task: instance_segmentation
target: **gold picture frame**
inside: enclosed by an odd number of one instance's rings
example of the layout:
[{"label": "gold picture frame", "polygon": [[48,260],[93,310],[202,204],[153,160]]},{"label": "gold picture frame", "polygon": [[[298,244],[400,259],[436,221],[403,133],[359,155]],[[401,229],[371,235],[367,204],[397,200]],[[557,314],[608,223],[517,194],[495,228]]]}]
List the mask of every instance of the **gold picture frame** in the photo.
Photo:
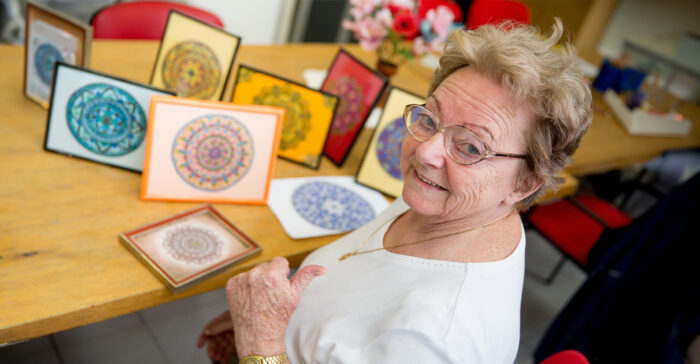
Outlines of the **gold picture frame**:
[{"label": "gold picture frame", "polygon": [[91,26],[68,15],[57,11],[35,1],[28,0],[26,6],[25,49],[24,75],[23,88],[25,96],[45,108],[49,106],[56,62],[61,62],[77,66],[88,67],[90,62],[92,37],[93,31]]}]

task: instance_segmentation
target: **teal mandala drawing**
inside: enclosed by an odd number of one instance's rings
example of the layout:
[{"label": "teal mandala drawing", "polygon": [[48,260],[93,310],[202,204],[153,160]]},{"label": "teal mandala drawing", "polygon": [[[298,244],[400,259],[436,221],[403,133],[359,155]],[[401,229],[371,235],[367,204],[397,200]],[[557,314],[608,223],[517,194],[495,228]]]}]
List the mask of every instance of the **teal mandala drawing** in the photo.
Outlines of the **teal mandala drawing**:
[{"label": "teal mandala drawing", "polygon": [[34,64],[40,79],[45,85],[50,85],[53,77],[54,67],[57,61],[64,61],[63,57],[58,49],[52,45],[47,43],[43,43],[37,48],[34,59]]},{"label": "teal mandala drawing", "polygon": [[80,88],[70,96],[66,110],[68,127],[75,138],[82,146],[91,151],[104,156],[120,156],[131,152],[142,144],[145,135],[147,120],[145,113],[137,101],[127,92],[117,87],[102,83],[94,83]]}]

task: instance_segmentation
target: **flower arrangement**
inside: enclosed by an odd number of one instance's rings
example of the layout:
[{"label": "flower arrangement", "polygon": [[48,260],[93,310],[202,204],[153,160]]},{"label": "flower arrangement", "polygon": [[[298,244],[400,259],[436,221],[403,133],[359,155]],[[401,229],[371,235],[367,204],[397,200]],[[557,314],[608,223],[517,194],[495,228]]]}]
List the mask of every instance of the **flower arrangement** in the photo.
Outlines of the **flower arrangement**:
[{"label": "flower arrangement", "polygon": [[350,10],[351,20],[343,20],[343,27],[353,32],[363,49],[371,51],[377,50],[380,60],[395,65],[404,59],[408,59],[429,52],[441,49],[450,31],[459,25],[454,19],[461,20],[461,12],[458,6],[453,2],[445,0],[420,1],[420,5],[414,0],[350,0]]}]

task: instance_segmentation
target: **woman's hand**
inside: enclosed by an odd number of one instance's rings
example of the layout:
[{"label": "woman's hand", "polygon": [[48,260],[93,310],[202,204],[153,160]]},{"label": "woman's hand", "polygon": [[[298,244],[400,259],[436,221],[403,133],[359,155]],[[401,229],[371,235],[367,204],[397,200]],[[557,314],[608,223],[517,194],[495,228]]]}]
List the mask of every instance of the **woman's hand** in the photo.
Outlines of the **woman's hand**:
[{"label": "woman's hand", "polygon": [[312,265],[300,269],[289,281],[287,277],[290,271],[287,260],[279,256],[269,262],[263,263],[248,272],[237,275],[229,280],[226,287],[226,292],[235,334],[235,345],[240,358],[250,355],[272,356],[286,352],[284,340],[284,335],[291,316],[299,303],[303,292],[314,277],[324,274],[326,270],[323,266]]},{"label": "woman's hand", "polygon": [[221,363],[227,363],[236,353],[233,329],[233,324],[231,320],[231,316],[229,311],[225,311],[207,324],[202,331],[197,343],[197,347],[200,348],[207,344],[207,353],[210,358]]}]

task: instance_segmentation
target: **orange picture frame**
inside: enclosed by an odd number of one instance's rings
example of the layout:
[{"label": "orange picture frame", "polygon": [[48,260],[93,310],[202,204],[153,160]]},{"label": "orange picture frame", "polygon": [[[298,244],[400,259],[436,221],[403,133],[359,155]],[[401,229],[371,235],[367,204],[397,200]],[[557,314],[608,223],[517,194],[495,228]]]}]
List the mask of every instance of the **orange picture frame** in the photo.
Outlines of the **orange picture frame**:
[{"label": "orange picture frame", "polygon": [[141,191],[141,200],[192,201],[266,205],[270,181],[274,173],[284,112],[283,108],[253,105],[236,105],[224,102],[196,100],[165,96],[152,96],[150,107]]}]

